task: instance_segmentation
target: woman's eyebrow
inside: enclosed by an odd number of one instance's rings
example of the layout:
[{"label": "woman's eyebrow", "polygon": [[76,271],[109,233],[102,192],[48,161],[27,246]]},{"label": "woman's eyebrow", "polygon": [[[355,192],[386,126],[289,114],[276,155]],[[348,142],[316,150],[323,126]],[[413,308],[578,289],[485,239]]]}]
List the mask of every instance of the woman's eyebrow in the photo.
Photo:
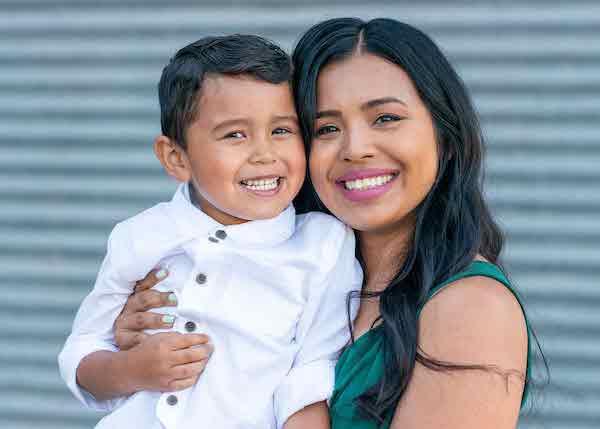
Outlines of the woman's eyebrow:
[{"label": "woman's eyebrow", "polygon": [[320,111],[316,113],[315,118],[315,119],[319,119],[319,118],[332,116],[335,117],[340,117],[342,116],[340,111],[338,110],[326,110],[324,111]]},{"label": "woman's eyebrow", "polygon": [[401,104],[406,107],[408,107],[408,106],[405,102],[398,98],[394,97],[383,97],[376,99],[370,100],[361,105],[361,110],[367,110],[384,104],[393,103],[397,103]]},{"label": "woman's eyebrow", "polygon": [[[364,111],[384,104],[393,103],[397,103],[402,105],[408,107],[407,103],[396,97],[390,97],[384,97],[370,100],[362,104],[360,108]],[[324,111],[319,111],[315,116],[315,120],[323,117],[342,117],[341,111],[337,110],[326,110]]]}]

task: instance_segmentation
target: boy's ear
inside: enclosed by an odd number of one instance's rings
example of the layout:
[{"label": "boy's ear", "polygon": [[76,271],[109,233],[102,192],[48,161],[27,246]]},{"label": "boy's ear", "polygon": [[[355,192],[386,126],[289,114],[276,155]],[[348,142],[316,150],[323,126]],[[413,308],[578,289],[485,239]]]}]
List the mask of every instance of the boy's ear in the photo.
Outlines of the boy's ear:
[{"label": "boy's ear", "polygon": [[192,178],[190,164],[184,149],[182,148],[171,139],[163,135],[159,135],[155,140],[154,145],[154,151],[156,156],[168,174],[181,182],[187,182]]}]

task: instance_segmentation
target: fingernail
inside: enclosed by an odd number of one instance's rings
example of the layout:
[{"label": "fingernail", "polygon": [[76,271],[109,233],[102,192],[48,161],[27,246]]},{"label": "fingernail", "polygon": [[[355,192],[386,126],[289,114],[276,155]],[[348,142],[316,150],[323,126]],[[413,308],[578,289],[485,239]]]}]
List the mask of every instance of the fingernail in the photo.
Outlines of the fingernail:
[{"label": "fingernail", "polygon": [[163,323],[166,324],[170,325],[174,323],[175,317],[170,315],[164,315],[162,318]]},{"label": "fingernail", "polygon": [[168,296],[168,301],[172,303],[177,303],[177,298],[175,294],[174,293],[170,293]]},{"label": "fingernail", "polygon": [[161,280],[165,278],[165,276],[166,278],[168,273],[166,269],[162,268],[158,271],[157,271],[155,275],[157,279]]}]

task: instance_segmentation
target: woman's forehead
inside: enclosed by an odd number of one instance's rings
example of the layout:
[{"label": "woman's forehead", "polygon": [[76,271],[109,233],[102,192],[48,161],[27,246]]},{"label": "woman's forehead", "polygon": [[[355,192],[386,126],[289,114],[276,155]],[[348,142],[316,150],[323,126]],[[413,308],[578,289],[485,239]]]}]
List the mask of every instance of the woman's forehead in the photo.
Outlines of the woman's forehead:
[{"label": "woman's forehead", "polygon": [[418,99],[417,93],[412,81],[406,72],[398,65],[378,56],[368,53],[354,55],[345,59],[327,64],[320,72],[317,83],[317,100],[319,105],[326,104],[364,103],[369,100],[393,96],[408,103]]}]

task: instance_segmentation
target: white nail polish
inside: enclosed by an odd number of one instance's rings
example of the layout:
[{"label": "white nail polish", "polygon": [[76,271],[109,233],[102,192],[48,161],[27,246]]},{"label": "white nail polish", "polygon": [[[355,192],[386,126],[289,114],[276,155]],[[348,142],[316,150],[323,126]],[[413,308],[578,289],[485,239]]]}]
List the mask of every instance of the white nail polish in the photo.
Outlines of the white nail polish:
[{"label": "white nail polish", "polygon": [[167,270],[163,268],[162,268],[158,271],[157,271],[155,275],[157,279],[161,280],[165,278],[167,275]]}]

